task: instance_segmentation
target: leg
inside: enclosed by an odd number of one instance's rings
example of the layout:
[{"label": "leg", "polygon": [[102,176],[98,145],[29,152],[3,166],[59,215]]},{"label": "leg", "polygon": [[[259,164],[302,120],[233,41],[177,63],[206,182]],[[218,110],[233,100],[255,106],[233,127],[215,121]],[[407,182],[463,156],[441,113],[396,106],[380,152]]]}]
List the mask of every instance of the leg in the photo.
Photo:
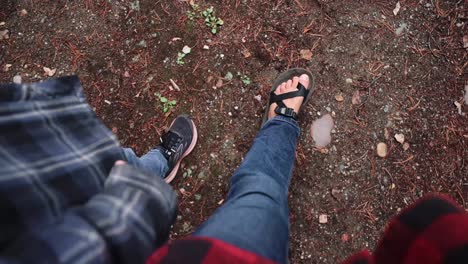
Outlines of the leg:
[{"label": "leg", "polygon": [[137,156],[132,149],[128,148],[123,148],[124,154],[126,158],[128,163],[136,167],[149,173],[155,174],[159,176],[164,178],[167,173],[169,169],[168,162],[164,156],[159,149],[154,149],[150,151],[141,157]]},{"label": "leg", "polygon": [[[276,103],[270,105],[268,112],[269,121],[266,122],[257,136],[252,147],[240,167],[231,178],[231,188],[225,204],[193,234],[196,236],[216,238],[245,250],[250,251],[279,263],[287,263],[288,253],[289,226],[288,190],[294,163],[296,146],[300,131],[296,121],[292,117],[276,116]],[[304,97],[296,97],[299,82],[306,89],[310,89],[308,75],[304,74],[299,77],[295,77],[280,85],[274,91],[276,95],[282,95],[280,105],[291,108],[297,115],[302,104]],[[292,98],[287,95],[295,94]]]},{"label": "leg", "polygon": [[257,136],[252,147],[242,164],[232,177],[231,182],[231,188],[226,203],[205,223],[195,232],[194,236],[200,236],[216,238],[244,249],[258,254],[280,263],[287,263],[289,228],[289,214],[287,197],[289,184],[295,158],[295,149],[300,130],[296,122],[292,118],[276,117],[267,122]]}]

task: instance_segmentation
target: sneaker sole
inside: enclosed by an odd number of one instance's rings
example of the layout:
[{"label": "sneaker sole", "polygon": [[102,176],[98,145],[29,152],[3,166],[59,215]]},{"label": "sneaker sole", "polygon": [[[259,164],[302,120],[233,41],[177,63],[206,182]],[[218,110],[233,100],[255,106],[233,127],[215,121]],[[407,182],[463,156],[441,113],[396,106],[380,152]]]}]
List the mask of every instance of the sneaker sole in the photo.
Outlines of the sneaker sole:
[{"label": "sneaker sole", "polygon": [[198,136],[197,129],[193,120],[190,120],[192,124],[193,128],[193,136],[192,141],[189,147],[184,153],[180,159],[176,164],[172,170],[165,179],[166,182],[169,183],[174,179],[177,174],[178,170],[182,160],[192,152],[197,142]]}]

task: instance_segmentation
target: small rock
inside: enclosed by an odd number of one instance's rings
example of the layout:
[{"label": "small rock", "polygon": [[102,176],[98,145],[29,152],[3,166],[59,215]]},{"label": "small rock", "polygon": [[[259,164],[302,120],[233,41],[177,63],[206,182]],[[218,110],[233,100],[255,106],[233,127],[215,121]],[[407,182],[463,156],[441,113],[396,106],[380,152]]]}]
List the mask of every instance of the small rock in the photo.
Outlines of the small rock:
[{"label": "small rock", "polygon": [[464,35],[466,36],[463,36],[463,48],[468,49],[468,35]]},{"label": "small rock", "polygon": [[456,106],[458,114],[461,115],[462,113],[462,106],[459,102],[455,101],[454,104]]},{"label": "small rock", "polygon": [[328,221],[328,216],[326,214],[323,214],[319,215],[319,223],[322,224],[326,224]]},{"label": "small rock", "polygon": [[261,95],[258,95],[254,96],[254,99],[260,103],[261,103],[261,99],[262,99]]},{"label": "small rock", "polygon": [[345,233],[346,234],[342,234],[341,239],[342,242],[348,242],[349,240],[349,235]]},{"label": "small rock", "polygon": [[218,205],[221,205],[224,201],[224,199],[221,199],[218,203]]},{"label": "small rock", "polygon": [[183,53],[185,54],[189,54],[191,52],[191,48],[187,46],[184,46],[182,50]]},{"label": "small rock", "polygon": [[401,144],[403,144],[405,140],[405,136],[402,134],[395,134],[394,138],[397,139],[395,140]]},{"label": "small rock", "polygon": [[111,105],[111,102],[108,100],[104,100],[104,101],[106,104]]},{"label": "small rock", "polygon": [[9,39],[9,30],[1,30],[0,33],[0,40],[5,40]]},{"label": "small rock", "polygon": [[406,141],[403,145],[404,152],[405,151],[406,151],[410,148],[410,144],[407,142]]},{"label": "small rock", "polygon": [[26,9],[23,9],[19,11],[19,15],[22,17],[26,16],[28,13]]},{"label": "small rock", "polygon": [[348,78],[345,80],[347,84],[352,84],[353,82],[354,81],[350,78]]},{"label": "small rock", "polygon": [[55,75],[56,71],[56,69],[51,69],[47,67],[43,67],[43,69],[47,76],[51,77]]},{"label": "small rock", "polygon": [[6,25],[6,23],[2,21],[1,23],[0,21],[0,26],[2,26]]},{"label": "small rock", "polygon": [[393,14],[396,16],[400,10],[401,7],[400,2],[397,2],[395,8],[393,10]]},{"label": "small rock", "polygon": [[209,50],[209,46],[208,45],[204,45],[203,48],[205,50]]},{"label": "small rock", "polygon": [[336,95],[335,96],[335,100],[338,102],[343,102],[344,100],[343,96],[340,94]]},{"label": "small rock", "polygon": [[3,70],[4,71],[6,72],[9,71],[12,66],[12,64],[5,64]]},{"label": "small rock", "polygon": [[378,143],[377,148],[377,155],[382,158],[385,158],[386,157],[388,153],[388,149],[386,144],[381,142],[382,143]]},{"label": "small rock", "polygon": [[22,83],[22,79],[21,75],[17,75],[13,77],[13,83],[17,84],[21,84]]}]

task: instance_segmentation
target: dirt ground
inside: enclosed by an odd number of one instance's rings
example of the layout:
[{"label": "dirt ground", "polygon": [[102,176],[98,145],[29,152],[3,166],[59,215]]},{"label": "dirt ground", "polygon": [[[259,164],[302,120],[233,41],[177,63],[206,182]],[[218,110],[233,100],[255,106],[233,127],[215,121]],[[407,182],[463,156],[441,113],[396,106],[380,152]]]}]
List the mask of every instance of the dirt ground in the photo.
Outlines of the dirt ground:
[{"label": "dirt ground", "polygon": [[[122,144],[134,148],[139,155],[155,146],[162,131],[178,113],[190,113],[197,124],[200,136],[197,148],[183,163],[183,167],[173,185],[180,195],[180,211],[172,238],[187,236],[222,203],[229,187],[229,179],[247,151],[258,129],[271,82],[278,73],[292,67],[309,68],[316,76],[314,96],[301,119],[302,132],[290,194],[291,226],[290,263],[335,263],[361,248],[373,248],[388,219],[417,198],[432,192],[448,194],[468,209],[468,133],[467,106],[462,104],[467,81],[467,43],[468,1],[401,0],[399,13],[393,14],[397,1],[289,0],[195,0],[198,9],[181,0],[126,0],[116,1],[94,0],[73,1],[55,0],[0,0],[0,82],[11,82],[14,76],[20,75],[24,83],[49,78],[44,66],[55,76],[79,74],[89,101],[102,121],[117,134]],[[335,121],[331,144],[324,150],[316,149],[309,132],[312,121],[329,112]],[[213,13],[207,15],[215,22],[223,21],[214,35],[201,12],[213,6]],[[384,159],[376,155],[376,147],[379,142],[387,143],[388,153]],[[394,134],[404,134],[406,146],[395,140]],[[176,101],[175,105],[164,105],[161,98]],[[319,215],[328,215],[327,223],[319,223]],[[185,57],[182,51],[186,45],[192,49]],[[457,111],[456,102],[461,104],[461,113]]]}]

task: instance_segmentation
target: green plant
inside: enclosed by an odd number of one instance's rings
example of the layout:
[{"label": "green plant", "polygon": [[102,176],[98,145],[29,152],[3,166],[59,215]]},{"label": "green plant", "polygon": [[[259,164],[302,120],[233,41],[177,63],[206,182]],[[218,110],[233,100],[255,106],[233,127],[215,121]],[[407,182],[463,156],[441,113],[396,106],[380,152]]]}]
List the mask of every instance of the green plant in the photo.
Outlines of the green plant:
[{"label": "green plant", "polygon": [[244,85],[248,85],[252,83],[252,82],[249,76],[242,74],[239,72],[237,74],[240,78]]},{"label": "green plant", "polygon": [[211,32],[214,34],[216,34],[218,30],[218,27],[223,25],[224,23],[222,19],[218,18],[214,15],[214,9],[215,8],[211,7],[203,11],[202,10],[202,14],[205,19],[205,23],[207,27],[211,28]]},{"label": "green plant", "polygon": [[178,55],[176,63],[179,65],[183,65],[185,64],[184,59],[186,55],[185,53],[179,52],[178,51]]},{"label": "green plant", "polygon": [[158,97],[163,109],[163,112],[166,113],[172,109],[177,103],[177,101],[175,100],[169,100],[169,99],[165,97],[160,95],[159,93],[158,93],[153,94],[157,97]]},{"label": "green plant", "polygon": [[195,4],[190,6],[192,7],[192,10],[187,11],[187,16],[189,20],[193,21],[193,20],[201,17],[200,14],[200,9],[199,5]]}]

